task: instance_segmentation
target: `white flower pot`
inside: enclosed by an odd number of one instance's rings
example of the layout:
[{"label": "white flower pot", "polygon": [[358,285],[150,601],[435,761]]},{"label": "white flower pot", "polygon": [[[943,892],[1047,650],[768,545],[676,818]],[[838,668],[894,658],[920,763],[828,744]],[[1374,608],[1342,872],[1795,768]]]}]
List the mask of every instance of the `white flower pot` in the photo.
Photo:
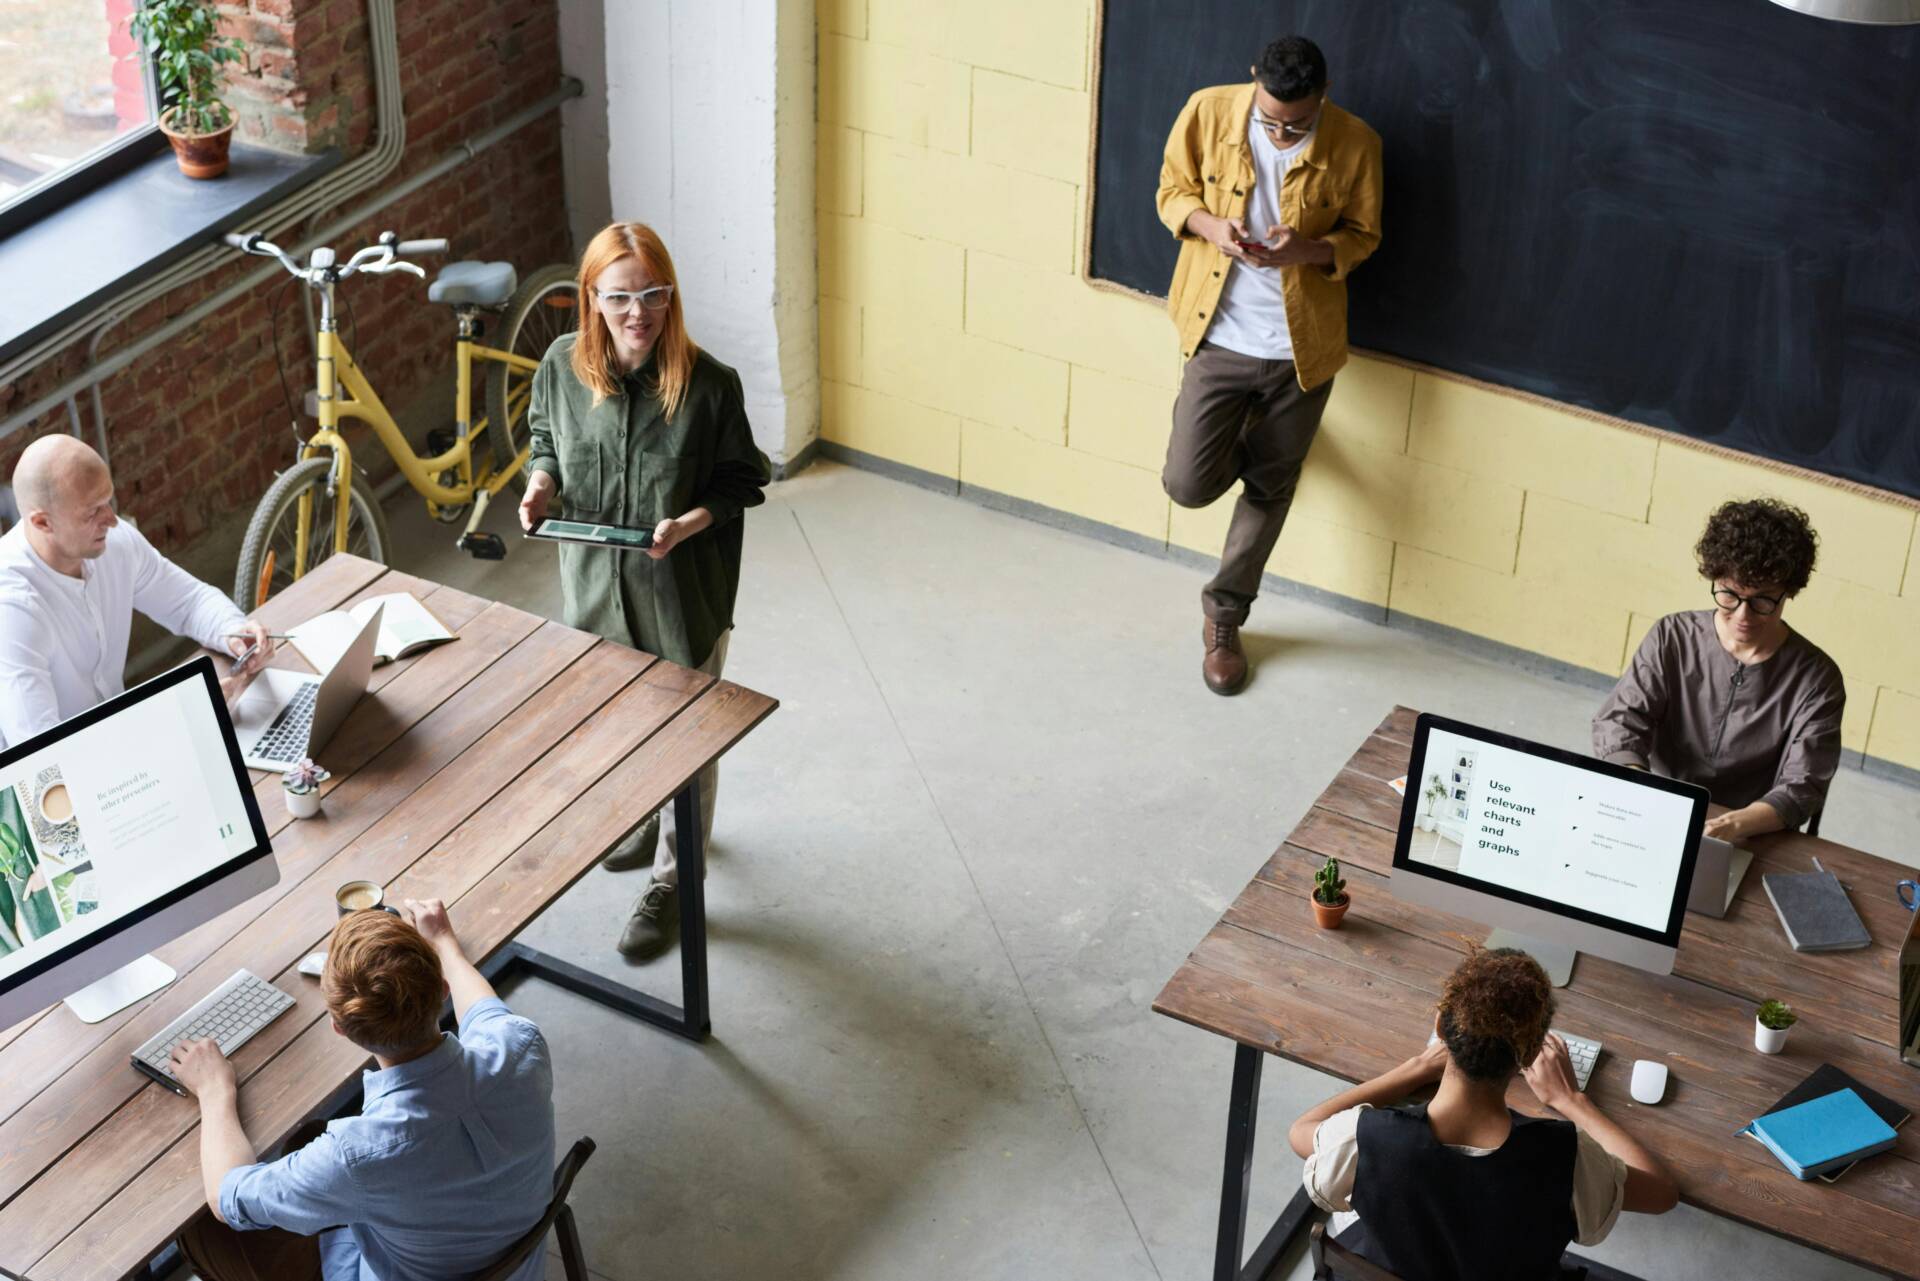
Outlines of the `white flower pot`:
[{"label": "white flower pot", "polygon": [[1761,1052],[1767,1054],[1779,1054],[1784,1050],[1791,1028],[1775,1029],[1767,1027],[1756,1017],[1755,1024],[1755,1047]]},{"label": "white flower pot", "polygon": [[321,807],[321,793],[318,787],[302,793],[297,793],[290,790],[285,791],[286,808],[290,816],[297,819],[311,818],[319,814]]},{"label": "white flower pot", "polygon": [[1431,815],[1422,815],[1417,820],[1418,829],[1424,832],[1430,832],[1434,830],[1434,821]]}]

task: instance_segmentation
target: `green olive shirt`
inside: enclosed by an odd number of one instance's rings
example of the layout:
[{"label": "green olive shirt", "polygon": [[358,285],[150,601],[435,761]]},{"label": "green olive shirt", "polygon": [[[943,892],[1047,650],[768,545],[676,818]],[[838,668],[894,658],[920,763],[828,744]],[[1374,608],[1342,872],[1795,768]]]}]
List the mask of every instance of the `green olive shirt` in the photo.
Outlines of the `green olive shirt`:
[{"label": "green olive shirt", "polygon": [[698,353],[683,403],[671,419],[664,418],[650,361],[623,379],[622,392],[595,405],[592,391],[571,370],[575,334],[556,339],[534,376],[528,419],[531,443],[528,471],[547,471],[556,481],[561,516],[643,529],[704,506],[714,522],[655,561],[646,552],[563,543],[559,547],[566,623],[692,668],[706,661],[720,635],[732,624],[742,559],[744,508],[761,504],[772,474],[769,461],[752,441],[739,375],[704,352]]}]

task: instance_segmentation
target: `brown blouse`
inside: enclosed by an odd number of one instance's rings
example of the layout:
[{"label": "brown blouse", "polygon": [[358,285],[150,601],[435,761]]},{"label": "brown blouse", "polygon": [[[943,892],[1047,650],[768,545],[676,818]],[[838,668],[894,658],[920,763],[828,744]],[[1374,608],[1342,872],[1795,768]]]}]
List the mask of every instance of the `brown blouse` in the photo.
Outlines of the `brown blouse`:
[{"label": "brown blouse", "polygon": [[1721,646],[1710,609],[1671,614],[1657,621],[1592,721],[1593,754],[1609,761],[1643,767],[1707,788],[1714,803],[1737,809],[1762,799],[1778,811],[1787,828],[1798,828],[1821,810],[1840,755],[1840,728],[1846,693],[1839,668],[1823,651],[1795,631],[1764,663],[1740,664]]}]

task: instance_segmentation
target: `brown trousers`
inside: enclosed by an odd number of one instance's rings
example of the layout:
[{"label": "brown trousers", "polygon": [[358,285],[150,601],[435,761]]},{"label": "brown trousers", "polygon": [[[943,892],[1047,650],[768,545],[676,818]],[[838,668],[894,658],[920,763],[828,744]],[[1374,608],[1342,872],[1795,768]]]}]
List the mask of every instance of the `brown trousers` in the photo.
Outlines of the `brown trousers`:
[{"label": "brown trousers", "polygon": [[1292,360],[1265,360],[1203,343],[1186,365],[1175,405],[1162,487],[1174,502],[1189,509],[1208,506],[1227,492],[1236,480],[1245,482],[1232,516],[1218,571],[1202,591],[1203,612],[1209,620],[1244,626],[1294,496],[1301,470],[1318,428],[1332,385],[1332,379],[1306,392],[1299,387]]},{"label": "brown trousers", "polygon": [[[176,1240],[179,1247],[199,1281],[320,1281],[322,1274],[318,1237],[304,1236],[278,1229],[241,1232],[221,1222],[208,1211],[203,1211]],[[291,1152],[313,1141],[325,1128],[324,1122],[310,1121],[298,1128],[282,1148]]]}]

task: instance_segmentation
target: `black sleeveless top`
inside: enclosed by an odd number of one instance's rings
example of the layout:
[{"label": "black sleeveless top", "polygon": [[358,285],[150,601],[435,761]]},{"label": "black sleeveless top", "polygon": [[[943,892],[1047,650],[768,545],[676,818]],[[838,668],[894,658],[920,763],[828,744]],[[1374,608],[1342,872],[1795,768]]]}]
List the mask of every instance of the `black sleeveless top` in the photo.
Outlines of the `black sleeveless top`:
[{"label": "black sleeveless top", "polygon": [[1357,1163],[1351,1204],[1361,1220],[1339,1236],[1340,1243],[1408,1281],[1542,1281],[1559,1275],[1559,1260],[1577,1232],[1572,1199],[1578,1132],[1570,1122],[1512,1115],[1512,1133],[1499,1149],[1480,1157],[1451,1150],[1434,1137],[1423,1105],[1401,1109],[1368,1109],[1357,1125]]}]

